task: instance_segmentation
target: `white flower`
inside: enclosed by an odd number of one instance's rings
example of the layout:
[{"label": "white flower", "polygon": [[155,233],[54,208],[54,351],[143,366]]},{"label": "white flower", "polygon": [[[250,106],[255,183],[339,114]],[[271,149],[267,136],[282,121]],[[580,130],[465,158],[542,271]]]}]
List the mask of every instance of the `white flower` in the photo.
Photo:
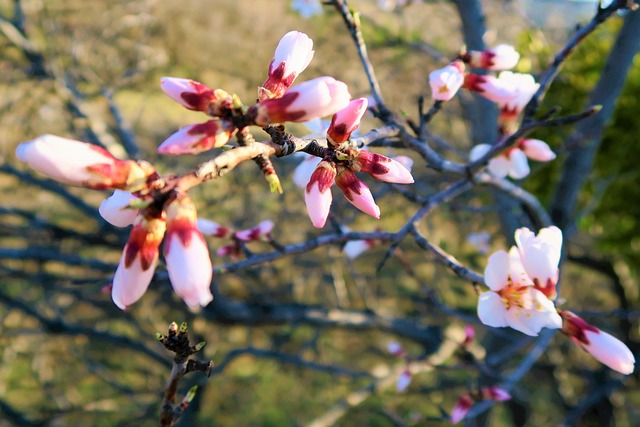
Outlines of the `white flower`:
[{"label": "white flower", "polygon": [[543,327],[556,329],[562,327],[562,321],[553,304],[543,293],[535,289],[532,281],[523,267],[518,249],[514,247],[508,253],[503,250],[497,252],[490,256],[489,261],[484,273],[485,281],[490,290],[480,295],[478,305],[478,316],[482,323],[494,327],[510,327],[532,336],[537,336]]},{"label": "white flower", "polygon": [[133,224],[140,210],[128,208],[131,203],[139,199],[129,192],[120,190],[115,190],[113,194],[101,203],[98,210],[101,216],[109,223],[117,227],[126,227]]}]

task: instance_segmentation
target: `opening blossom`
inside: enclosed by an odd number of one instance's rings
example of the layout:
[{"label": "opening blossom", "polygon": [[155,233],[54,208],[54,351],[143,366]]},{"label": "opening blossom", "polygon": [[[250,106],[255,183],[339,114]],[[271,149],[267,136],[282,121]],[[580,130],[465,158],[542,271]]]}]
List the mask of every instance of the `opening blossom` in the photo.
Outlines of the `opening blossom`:
[{"label": "opening blossom", "polygon": [[291,31],[284,35],[281,39],[275,51],[275,54],[269,66],[269,71],[267,79],[259,90],[259,99],[280,98],[286,91],[293,83],[296,77],[308,66],[314,55],[313,42],[306,34],[296,31]]},{"label": "opening blossom", "polygon": [[115,226],[121,228],[126,227],[134,223],[136,218],[140,210],[131,208],[130,205],[139,199],[129,192],[120,190],[115,190],[113,194],[102,202],[99,207],[99,213],[106,221]]},{"label": "opening blossom", "polygon": [[331,116],[348,105],[351,97],[346,84],[331,77],[326,76],[307,81],[287,90],[282,97],[262,100],[258,105],[258,113],[255,123],[262,126],[274,123],[293,122],[304,122],[320,117]]},{"label": "opening blossom", "polygon": [[[531,238],[538,239],[521,252],[518,247],[512,247],[509,252],[502,250],[491,255],[484,273],[485,282],[490,290],[481,294],[478,303],[478,317],[483,324],[494,327],[510,327],[531,336],[537,336],[543,327],[557,329],[562,328],[562,321],[552,301],[534,283],[534,278],[538,279],[548,276],[551,260],[560,259],[560,246],[555,245],[559,229],[553,227],[541,230],[536,238],[529,230],[520,229],[516,236],[527,240]],[[556,292],[545,288],[548,295]],[[554,239],[554,244],[544,243]],[[557,276],[557,261],[555,267]],[[524,267],[525,262],[529,268]],[[536,250],[531,249],[536,245]]]},{"label": "opening blossom", "polygon": [[465,68],[464,63],[460,60],[455,60],[445,67],[431,72],[429,75],[429,82],[431,89],[433,99],[441,101],[447,101],[453,98],[457,92],[462,86],[465,80],[464,73]]},{"label": "opening blossom", "polygon": [[[522,139],[513,146],[509,148],[502,153],[489,160],[488,165],[488,170],[494,175],[498,177],[503,177],[508,176],[514,179],[521,179],[529,175],[530,169],[528,162],[528,158],[542,162],[547,162],[555,159],[556,155],[544,141],[533,139]],[[479,144],[472,148],[469,154],[470,161],[474,161],[481,158],[493,148],[488,144]]]},{"label": "opening blossom", "polygon": [[196,154],[224,146],[231,138],[235,134],[237,130],[232,124],[225,120],[213,119],[203,123],[191,125],[182,128],[168,138],[157,148],[157,152],[163,154],[179,155],[184,154]]}]

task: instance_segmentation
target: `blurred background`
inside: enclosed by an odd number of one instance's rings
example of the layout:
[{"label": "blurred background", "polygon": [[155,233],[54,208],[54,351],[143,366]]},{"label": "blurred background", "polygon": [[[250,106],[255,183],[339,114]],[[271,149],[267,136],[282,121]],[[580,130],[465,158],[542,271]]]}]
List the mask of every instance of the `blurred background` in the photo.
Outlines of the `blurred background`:
[{"label": "blurred background", "polygon": [[[208,240],[213,257],[215,302],[199,312],[190,311],[173,292],[162,262],[146,295],[125,313],[112,304],[108,289],[129,230],[113,228],[100,217],[96,208],[109,193],[62,186],[28,169],[14,157],[16,144],[46,133],[103,144],[116,156],[150,160],[161,173],[184,173],[217,153],[175,157],[158,155],[154,149],[181,126],[206,120],[169,99],[158,87],[161,76],[185,77],[234,93],[251,105],[281,36],[291,30],[304,31],[314,40],[315,57],[299,81],[327,74],[348,83],[352,97],[369,96],[369,86],[343,19],[330,7],[306,20],[292,10],[289,1],[257,0],[0,0],[0,426],[156,426],[164,385],[171,368],[171,357],[153,337],[173,322],[188,322],[194,340],[208,342],[199,356],[218,365],[210,379],[195,372],[184,379],[182,393],[196,383],[201,388],[178,426],[390,426],[447,424],[446,415],[461,394],[478,384],[493,383],[517,367],[534,343],[519,334],[485,328],[476,320],[476,290],[409,240],[379,269],[388,245],[378,245],[351,261],[336,243],[265,262],[261,255],[275,252],[268,243],[250,243],[239,261],[214,254],[229,241]],[[608,98],[610,115],[592,135],[574,126],[538,130],[531,136],[546,141],[559,156],[557,162],[536,165],[521,186],[538,197],[571,238],[562,271],[560,296],[568,308],[626,342],[637,356],[639,346],[640,184],[639,167],[640,62],[637,57],[624,67],[622,90]],[[402,191],[382,183],[368,182],[383,212],[380,220],[369,219],[335,194],[331,223],[320,231],[312,227],[305,211],[303,193],[290,179],[299,157],[274,159],[285,194],[272,194],[252,161],[242,164],[229,175],[190,190],[200,216],[240,230],[273,219],[273,239],[285,246],[336,233],[345,225],[354,231],[398,231],[417,210],[416,200],[439,191],[455,179],[428,169],[416,154],[400,148],[376,148],[381,154],[413,157],[415,184]],[[637,374],[623,379],[558,334],[535,365],[512,390],[513,399],[473,421],[479,425],[541,425],[640,426],[640,393]],[[353,0],[349,4],[361,12],[363,33],[388,107],[400,118],[418,117],[418,97],[430,97],[428,73],[447,64],[467,41],[459,12],[475,2],[416,2],[386,9],[374,0]],[[419,226],[429,240],[481,274],[490,253],[513,243],[493,189],[479,186],[432,212]],[[548,1],[517,2],[490,0],[481,3],[486,15],[485,44],[512,43],[523,57],[515,70],[539,75],[587,14],[552,12],[555,24],[538,15]],[[611,19],[576,48],[552,86],[540,112],[559,106],[561,114],[576,114],[590,105],[610,55],[628,16]],[[429,125],[438,151],[451,160],[465,162],[469,148],[480,141],[476,129],[496,124],[477,122],[477,100],[467,92],[450,101]],[[570,211],[561,212],[563,195],[557,191],[571,153],[588,145],[588,138],[596,139],[593,162],[580,170],[588,174]],[[389,341],[400,341],[412,359],[413,381],[405,393],[397,393],[393,384],[406,363],[386,351]],[[533,226],[524,208],[507,200],[508,213],[518,226]],[[469,355],[460,350],[466,324],[478,332]],[[372,117],[364,119],[361,134],[381,124]],[[309,133],[302,124],[286,128],[299,137]],[[479,232],[488,249],[468,239]],[[258,128],[255,139],[268,139]]]}]

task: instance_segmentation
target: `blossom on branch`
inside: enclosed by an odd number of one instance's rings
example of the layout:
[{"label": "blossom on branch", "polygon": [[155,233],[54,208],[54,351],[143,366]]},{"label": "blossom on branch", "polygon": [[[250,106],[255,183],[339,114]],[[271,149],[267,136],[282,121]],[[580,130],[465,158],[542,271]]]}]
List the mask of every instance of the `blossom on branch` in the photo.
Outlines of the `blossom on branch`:
[{"label": "blossom on branch", "polygon": [[322,228],[325,224],[330,210],[332,199],[331,187],[335,181],[337,170],[334,163],[327,161],[321,161],[316,168],[311,177],[305,189],[305,202],[307,210],[313,225],[318,228]]},{"label": "blossom on branch", "polygon": [[541,229],[537,236],[527,228],[520,228],[515,231],[515,239],[522,263],[525,270],[528,275],[532,280],[536,289],[542,292],[545,296],[551,300],[556,299],[556,285],[558,281],[559,272],[558,268],[561,256],[562,244],[563,239],[561,230],[554,226]]},{"label": "blossom on branch", "polygon": [[628,375],[634,371],[635,365],[635,358],[629,349],[623,342],[609,334],[589,324],[581,318],[570,311],[563,310],[559,312],[563,321],[562,332],[571,338],[572,341],[581,347],[606,366],[623,374]]},{"label": "blossom on branch", "polygon": [[201,218],[197,218],[196,225],[198,228],[204,235],[222,238],[226,237],[230,235],[232,231],[227,227],[222,226],[213,221],[207,219]]},{"label": "blossom on branch", "polygon": [[157,153],[174,155],[187,154],[196,154],[216,148],[223,147],[238,130],[231,123],[225,120],[213,119],[203,123],[191,125],[182,128],[164,141],[157,149]]},{"label": "blossom on branch", "polygon": [[367,185],[356,177],[355,173],[350,169],[341,167],[335,179],[336,183],[341,190],[348,201],[363,212],[377,219],[380,219],[380,209],[375,202],[371,193]]},{"label": "blossom on branch", "polygon": [[334,148],[338,148],[343,143],[347,141],[351,135],[359,126],[362,118],[367,109],[368,102],[367,98],[360,98],[350,102],[347,106],[334,114],[332,118],[331,122],[327,131],[327,140],[330,146]]},{"label": "blossom on branch", "polygon": [[273,221],[269,220],[266,220],[261,222],[255,227],[249,229],[243,230],[238,231],[234,233],[235,238],[239,239],[239,240],[248,242],[262,240],[271,240],[271,232],[275,225]]},{"label": "blossom on branch", "polygon": [[331,77],[326,76],[307,81],[287,90],[283,96],[279,98],[261,100],[257,105],[257,116],[255,120],[256,124],[262,126],[274,123],[295,122],[304,122],[320,117],[330,116],[347,106],[351,97],[346,84]]},{"label": "blossom on branch", "polygon": [[195,206],[188,196],[179,194],[176,199],[170,202],[166,209],[167,230],[163,248],[170,280],[174,290],[185,302],[190,307],[205,306],[213,300],[210,288],[212,276],[212,265],[208,248],[202,233],[198,229],[196,221],[197,217]]},{"label": "blossom on branch", "polygon": [[457,92],[462,86],[465,80],[464,73],[465,68],[464,63],[460,60],[455,60],[445,67],[431,72],[429,75],[429,82],[431,89],[433,99],[441,101],[447,101],[453,98]]},{"label": "blossom on branch", "polygon": [[[353,156],[352,167],[353,170],[367,173],[377,180],[391,183],[404,184],[410,184],[414,182],[413,176],[408,168],[404,166],[401,162],[385,156],[376,153],[372,153],[366,150],[350,149],[349,153]],[[407,159],[400,159],[405,163]]]},{"label": "blossom on branch", "polygon": [[147,182],[147,178],[155,174],[155,169],[148,163],[143,161],[137,162],[130,160],[119,160],[105,149],[96,145],[51,135],[44,135],[32,140],[19,144],[16,149],[16,156],[35,170],[53,179],[67,184],[101,190],[106,189],[134,189]]},{"label": "blossom on branch", "polygon": [[166,229],[165,215],[162,211],[158,216],[146,216],[141,214],[137,217],[130,234],[129,240],[125,246],[117,269],[113,277],[112,300],[120,309],[124,310],[138,300],[146,291],[153,277],[159,257],[159,247]]},{"label": "blossom on branch", "polygon": [[[478,317],[483,324],[494,327],[510,327],[531,336],[537,336],[543,327],[555,329],[561,328],[562,323],[553,303],[545,294],[538,290],[524,268],[519,251],[515,246],[508,252],[501,250],[491,255],[484,273],[485,284],[491,289],[479,295],[478,308]],[[540,270],[540,275],[544,274]]]},{"label": "blossom on branch", "polygon": [[213,116],[220,116],[233,107],[233,99],[231,95],[222,89],[212,89],[201,83],[193,80],[181,78],[169,77],[161,77],[161,88],[168,96],[188,109],[203,112]]},{"label": "blossom on branch", "polygon": [[260,100],[281,97],[292,84],[297,76],[307,67],[314,55],[313,42],[306,34],[296,31],[291,31],[284,35],[276,48],[274,57],[269,66],[269,74],[267,79],[258,91]]},{"label": "blossom on branch", "polygon": [[511,45],[501,44],[484,51],[469,51],[461,55],[461,58],[471,66],[493,71],[507,70],[515,67],[520,57],[519,53]]},{"label": "blossom on branch", "polygon": [[[492,174],[498,177],[502,177],[509,176],[514,179],[521,179],[529,175],[530,169],[527,158],[543,162],[551,161],[556,158],[555,154],[544,141],[533,139],[520,139],[514,146],[507,149],[495,157],[489,160],[488,169]],[[472,148],[469,154],[470,161],[475,161],[480,159],[492,149],[492,146],[488,144],[479,144]]]}]

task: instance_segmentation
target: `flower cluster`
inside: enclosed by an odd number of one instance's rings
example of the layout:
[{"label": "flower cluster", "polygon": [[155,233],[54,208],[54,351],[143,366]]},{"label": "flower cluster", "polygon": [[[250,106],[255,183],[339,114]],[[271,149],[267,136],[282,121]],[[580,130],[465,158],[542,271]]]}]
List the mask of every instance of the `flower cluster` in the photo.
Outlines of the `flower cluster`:
[{"label": "flower cluster", "polygon": [[510,327],[531,336],[537,336],[542,328],[559,329],[574,342],[608,367],[624,374],[630,374],[634,371],[635,358],[626,345],[614,337],[589,324],[570,311],[556,309],[553,301],[558,297],[556,288],[559,277],[559,266],[562,244],[562,233],[556,226],[541,229],[537,236],[527,228],[517,229],[515,235],[516,245],[508,252],[501,250],[491,255],[484,273],[485,284],[491,289],[481,294],[478,301],[478,316],[481,322],[491,327]]},{"label": "flower cluster", "polygon": [[[163,249],[169,277],[175,291],[190,307],[205,306],[214,298],[210,290],[213,268],[202,230],[223,238],[228,232],[234,243],[218,251],[223,254],[237,255],[241,249],[240,242],[267,239],[274,223],[264,222],[253,229],[234,232],[198,220],[195,206],[186,193],[195,174],[161,177],[148,162],[117,159],[106,150],[94,145],[50,135],[46,135],[19,145],[16,152],[18,158],[45,175],[65,183],[99,190],[114,189],[115,193],[100,205],[99,212],[109,222],[118,228],[133,225],[113,279],[112,300],[122,310],[136,302],[148,288],[160,257],[160,245],[164,242]],[[247,140],[248,126],[264,126],[275,123],[307,121],[326,116],[335,116],[329,131],[329,139],[343,143],[358,125],[347,117],[354,114],[349,103],[351,96],[345,84],[330,77],[320,77],[292,87],[297,76],[306,68],[313,57],[313,41],[305,34],[293,30],[281,38],[268,69],[268,77],[258,91],[258,101],[247,107],[236,96],[222,89],[213,89],[190,79],[167,77],[161,78],[161,88],[167,95],[187,109],[204,113],[211,117],[208,121],[182,128],[159,145],[158,152],[166,154],[196,154],[226,145],[234,135],[243,135],[243,140],[238,139],[239,145],[255,143]],[[267,158],[262,172],[275,174]],[[183,190],[180,185],[182,177],[187,182]],[[372,174],[385,174],[378,167]],[[358,190],[351,184],[350,191]]]},{"label": "flower cluster", "polygon": [[393,183],[405,184],[413,183],[413,178],[407,168],[399,162],[383,155],[372,153],[366,150],[352,147],[348,142],[351,135],[358,127],[361,119],[367,108],[368,102],[366,98],[360,98],[350,102],[346,108],[333,115],[331,122],[327,131],[327,141],[329,146],[323,159],[318,163],[310,177],[305,189],[305,200],[308,213],[314,226],[320,228],[325,225],[333,198],[330,188],[335,183],[342,191],[347,200],[360,210],[376,218],[380,218],[380,211],[367,185],[356,176],[355,172],[364,172],[378,180]]},{"label": "flower cluster", "polygon": [[198,229],[205,235],[220,238],[226,238],[231,240],[231,242],[217,250],[217,255],[222,256],[228,256],[236,260],[241,254],[243,249],[242,245],[249,242],[260,241],[272,242],[271,232],[275,225],[273,221],[269,220],[262,221],[256,226],[248,229],[238,230],[234,230],[228,227],[224,227],[208,219],[198,219],[197,223]]},{"label": "flower cluster", "polygon": [[331,115],[347,106],[351,97],[346,84],[327,76],[315,78],[297,86],[291,87],[299,74],[308,66],[314,55],[313,42],[306,34],[294,30],[282,36],[268,68],[268,78],[258,90],[258,102],[246,108],[238,98],[222,89],[212,89],[201,83],[188,79],[168,77],[161,78],[161,88],[168,96],[188,109],[205,113],[213,118],[205,122],[184,127],[165,140],[158,148],[158,152],[165,154],[195,154],[224,146],[241,128],[251,125],[264,126],[270,124],[289,122],[302,122]]},{"label": "flower cluster", "polygon": [[[500,110],[499,122],[501,134],[505,137],[512,134],[517,125],[517,118],[540,87],[531,74],[523,74],[507,71],[516,65],[521,55],[511,46],[502,44],[485,51],[470,51],[459,53],[458,58],[445,67],[430,73],[429,78],[433,99],[440,101],[447,101],[453,98],[460,88],[466,88],[497,104]],[[527,158],[545,163],[554,159],[556,155],[543,140],[532,139],[520,139],[517,143],[490,160],[488,167],[491,173],[500,177],[510,176],[515,179],[521,179],[528,175],[530,171]],[[479,160],[493,148],[488,144],[479,144],[470,151],[470,161]],[[465,64],[471,67],[481,68],[490,71],[501,71],[498,76],[465,72]]]}]

